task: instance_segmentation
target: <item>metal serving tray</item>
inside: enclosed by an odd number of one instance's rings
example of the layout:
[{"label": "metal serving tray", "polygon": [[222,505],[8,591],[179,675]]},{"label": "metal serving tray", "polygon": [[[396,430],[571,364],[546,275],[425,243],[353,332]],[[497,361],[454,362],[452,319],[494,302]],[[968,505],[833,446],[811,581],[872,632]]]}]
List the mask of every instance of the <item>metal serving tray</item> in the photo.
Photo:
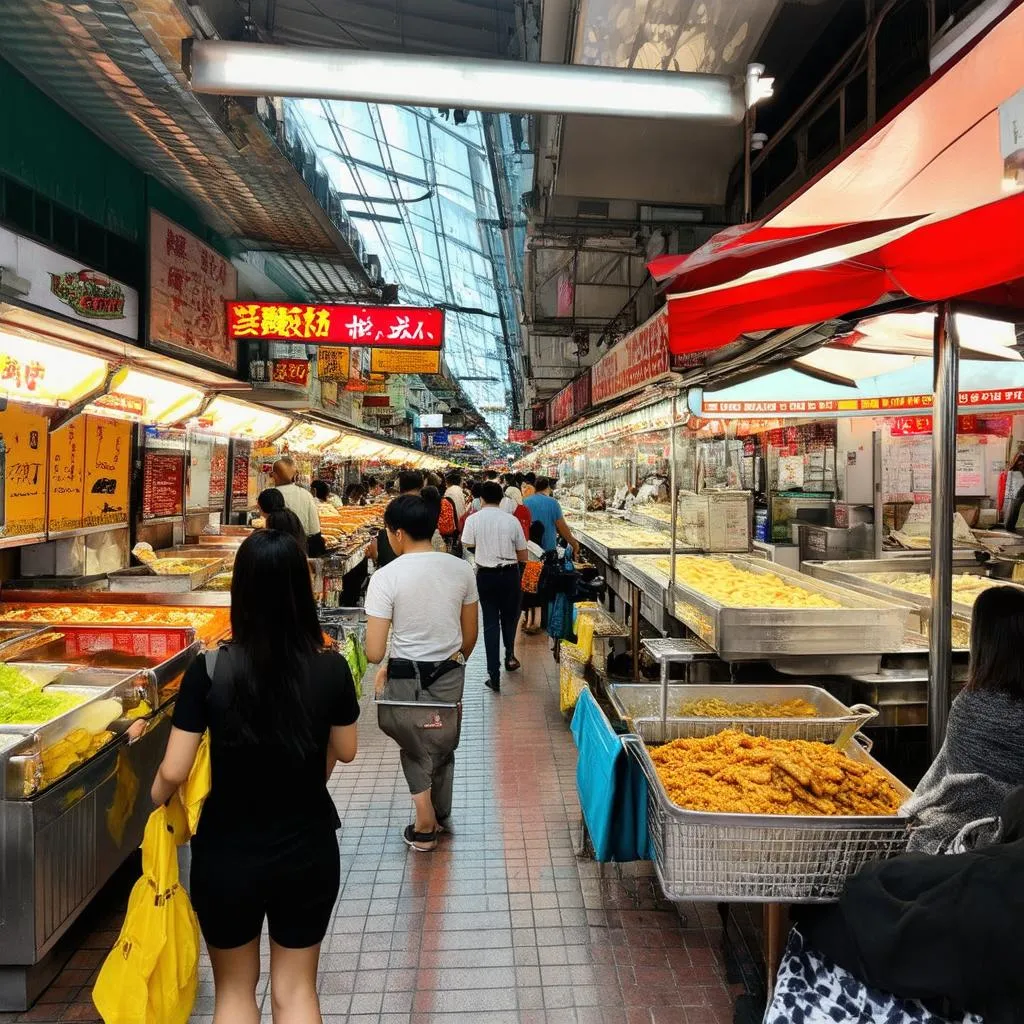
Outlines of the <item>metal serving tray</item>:
[{"label": "metal serving tray", "polygon": [[909,609],[904,605],[822,582],[806,575],[746,555],[711,555],[757,575],[776,576],[791,584],[836,600],[842,608],[743,608],[726,606],[688,585],[677,582],[674,593],[676,617],[716,650],[724,660],[752,660],[788,656],[831,655],[874,655],[900,649],[905,635]]},{"label": "metal serving tray", "polygon": [[[904,854],[909,837],[908,819],[900,813],[892,816],[785,816],[703,812],[682,809],[670,801],[644,743],[634,735],[622,739],[630,754],[638,760],[648,783],[648,823],[655,850],[655,867],[665,896],[674,901],[802,903],[836,902],[847,878],[868,862]],[[842,750],[848,756],[885,774],[905,801],[912,793],[854,740]]]},{"label": "metal serving tray", "polygon": [[657,544],[645,545],[612,545],[598,538],[585,527],[574,528],[574,534],[581,543],[606,562],[611,562],[619,557],[626,555],[645,554],[667,554],[670,547],[670,537],[666,534]]},{"label": "metal serving tray", "polygon": [[657,555],[647,552],[645,554],[631,555],[619,558],[616,563],[617,569],[624,578],[650,597],[653,601],[664,603],[668,594],[670,578],[655,567],[655,560],[668,554],[668,550],[662,555]]},{"label": "metal serving tray", "polygon": [[[863,726],[877,716],[877,711],[865,705],[846,706],[822,688],[809,685],[772,684],[754,685],[730,684],[669,684],[669,716],[663,723],[660,713],[661,686],[644,684],[613,684],[609,687],[612,704],[631,731],[637,734],[647,743],[661,743],[676,739],[705,737],[729,729],[774,739],[796,739],[832,743],[846,736],[843,745]],[[819,714],[812,718],[772,718],[683,716],[671,712],[685,702],[715,697],[730,702],[757,702],[774,703],[794,699],[803,699],[815,707]]]},{"label": "metal serving tray", "polygon": [[157,574],[144,566],[120,570],[108,574],[109,590],[113,592],[131,591],[145,593],[167,593],[171,594],[186,593],[199,589],[211,578],[224,570],[225,562],[223,558],[209,559],[208,564],[187,574]]}]

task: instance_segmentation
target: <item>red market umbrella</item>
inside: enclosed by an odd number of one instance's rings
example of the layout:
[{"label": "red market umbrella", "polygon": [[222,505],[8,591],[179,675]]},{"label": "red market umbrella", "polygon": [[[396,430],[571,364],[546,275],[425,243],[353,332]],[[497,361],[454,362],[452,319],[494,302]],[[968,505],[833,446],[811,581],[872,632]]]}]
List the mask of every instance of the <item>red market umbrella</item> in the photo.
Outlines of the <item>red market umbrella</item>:
[{"label": "red market umbrella", "polygon": [[[807,228],[802,236],[790,235],[782,247],[792,254],[797,237],[807,240],[809,248],[772,266],[761,266],[736,279],[668,296],[669,348],[675,355],[718,349],[744,334],[814,323],[868,307],[888,295],[933,301],[962,298],[968,301],[1017,301],[1024,292],[1017,280],[1024,277],[1024,193],[953,215],[936,215],[894,225],[891,221],[882,222],[883,231],[850,234],[837,246],[835,227]],[[828,238],[825,249],[811,242]]]}]

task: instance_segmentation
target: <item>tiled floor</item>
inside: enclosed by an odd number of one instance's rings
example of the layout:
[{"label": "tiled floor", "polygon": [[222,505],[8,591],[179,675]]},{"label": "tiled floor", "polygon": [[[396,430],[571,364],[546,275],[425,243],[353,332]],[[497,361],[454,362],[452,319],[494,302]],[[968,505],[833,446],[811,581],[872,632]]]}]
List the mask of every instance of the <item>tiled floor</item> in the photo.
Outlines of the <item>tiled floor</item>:
[{"label": "tiled floor", "polygon": [[[368,696],[364,701],[358,760],[337,770],[330,785],[341,814],[342,889],[333,928],[323,947],[320,985],[324,1018],[330,1024],[516,1024],[725,1024],[732,1021],[740,977],[753,973],[749,942],[733,940],[728,961],[723,954],[722,923],[714,907],[686,907],[686,919],[660,898],[648,865],[603,868],[574,854],[579,837],[579,811],[575,790],[575,747],[558,707],[558,676],[544,637],[522,641],[523,672],[507,677],[500,696],[484,689],[483,650],[475,652],[468,671],[463,733],[457,761],[453,832],[433,854],[409,853],[399,837],[412,809],[393,743],[378,731]],[[0,1018],[7,1021],[97,1020],[88,999],[94,972],[116,935],[116,914],[102,921],[41,1002],[27,1014]],[[210,1022],[214,997],[208,963],[204,960],[194,1022]],[[260,992],[270,1019],[265,979]]]}]

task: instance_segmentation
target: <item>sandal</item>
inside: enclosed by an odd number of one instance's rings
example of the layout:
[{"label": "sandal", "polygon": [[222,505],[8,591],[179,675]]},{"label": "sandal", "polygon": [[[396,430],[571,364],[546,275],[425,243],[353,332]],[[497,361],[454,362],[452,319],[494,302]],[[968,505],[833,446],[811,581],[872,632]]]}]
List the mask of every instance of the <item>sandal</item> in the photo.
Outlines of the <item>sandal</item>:
[{"label": "sandal", "polygon": [[431,852],[436,848],[437,842],[437,832],[435,831],[424,833],[415,832],[415,824],[406,827],[403,833],[403,840],[409,848],[418,852]]},{"label": "sandal", "polygon": [[505,667],[506,671],[518,671],[522,666],[518,659],[514,656],[510,656],[505,658]]}]

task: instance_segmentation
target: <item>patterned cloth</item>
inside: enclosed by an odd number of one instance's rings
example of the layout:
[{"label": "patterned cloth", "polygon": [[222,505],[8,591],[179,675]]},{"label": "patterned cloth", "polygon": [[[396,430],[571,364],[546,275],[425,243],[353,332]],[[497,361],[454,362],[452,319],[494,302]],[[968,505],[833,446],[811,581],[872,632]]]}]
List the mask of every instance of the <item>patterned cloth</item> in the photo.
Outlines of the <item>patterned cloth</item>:
[{"label": "patterned cloth", "polygon": [[795,928],[791,934],[778,974],[773,999],[765,1014],[764,1024],[983,1024],[982,1018],[972,1014],[952,1019],[936,1015],[916,1000],[904,1000],[868,987],[847,971],[823,959],[805,945],[804,937]]}]

